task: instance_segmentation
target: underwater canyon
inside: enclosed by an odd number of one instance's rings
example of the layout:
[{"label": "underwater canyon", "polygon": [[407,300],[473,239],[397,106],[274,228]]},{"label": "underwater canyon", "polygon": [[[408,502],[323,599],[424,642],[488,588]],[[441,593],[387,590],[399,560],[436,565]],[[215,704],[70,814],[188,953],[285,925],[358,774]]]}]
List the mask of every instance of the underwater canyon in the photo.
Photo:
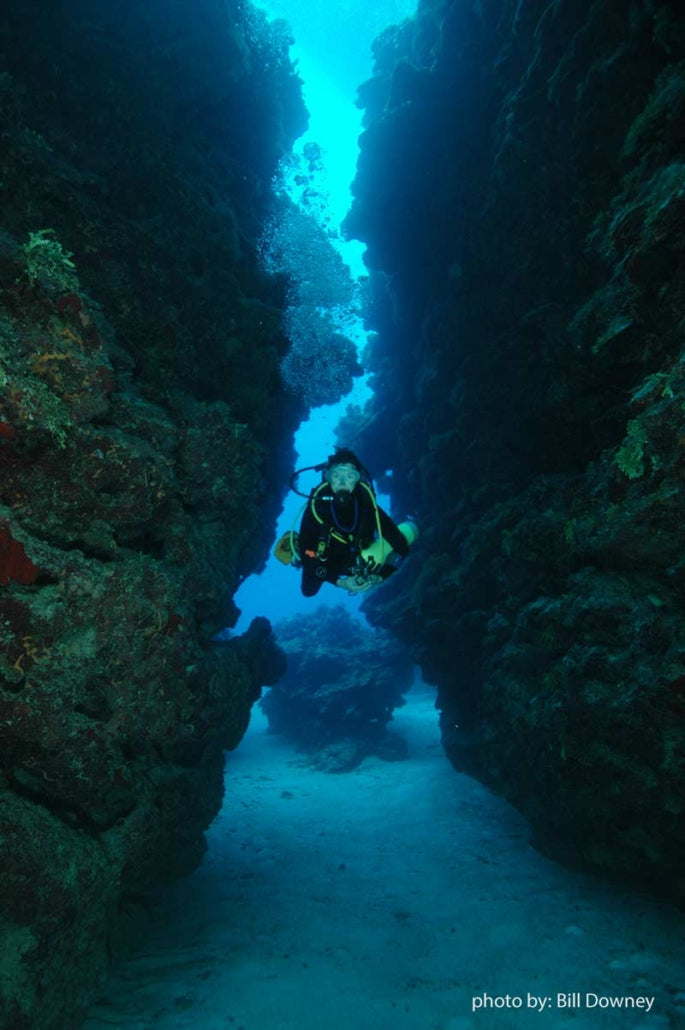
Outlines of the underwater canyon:
[{"label": "underwater canyon", "polygon": [[[272,210],[272,177],[308,121],[285,33],[241,0],[100,3],[27,1],[0,15],[0,896],[2,1030],[71,1030],[79,1025],[119,951],[118,925],[151,885],[190,872],[202,859],[205,831],[222,804],[224,751],[238,747],[261,689],[282,677],[285,659],[265,618],[239,636],[217,637],[238,618],[232,595],[266,561],[293,460],[292,437],[307,407],[281,384],[287,283],[260,265],[259,238]],[[371,375],[373,398],[344,416],[339,439],[393,474],[382,482],[397,510],[417,516],[422,535],[404,568],[363,604],[369,621],[399,639],[437,692],[443,747],[451,762],[509,799],[529,820],[539,848],[561,861],[683,902],[685,771],[685,17],[675,0],[421,0],[415,17],[385,31],[374,46],[375,75],[359,87],[366,123],[345,233],[366,244],[368,345],[361,361]]]}]

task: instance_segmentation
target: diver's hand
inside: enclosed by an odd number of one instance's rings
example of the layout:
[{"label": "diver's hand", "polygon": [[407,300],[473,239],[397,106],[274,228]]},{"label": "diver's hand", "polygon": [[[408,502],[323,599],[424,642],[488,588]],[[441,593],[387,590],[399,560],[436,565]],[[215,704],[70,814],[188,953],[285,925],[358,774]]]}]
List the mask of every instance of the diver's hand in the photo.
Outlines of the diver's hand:
[{"label": "diver's hand", "polygon": [[368,590],[379,584],[382,580],[380,576],[375,574],[361,579],[353,575],[341,577],[336,581],[336,586],[346,590],[351,596]]}]

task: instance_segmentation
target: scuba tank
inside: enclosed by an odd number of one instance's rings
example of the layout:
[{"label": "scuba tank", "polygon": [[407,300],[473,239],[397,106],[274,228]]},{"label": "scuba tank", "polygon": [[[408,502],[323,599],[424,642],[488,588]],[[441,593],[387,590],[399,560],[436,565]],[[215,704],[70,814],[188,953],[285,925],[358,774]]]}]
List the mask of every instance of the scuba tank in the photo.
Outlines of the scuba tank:
[{"label": "scuba tank", "polygon": [[276,544],[273,552],[275,557],[284,565],[292,565],[296,568],[300,566],[299,551],[299,534],[293,530],[289,530],[280,537]]},{"label": "scuba tank", "polygon": [[[379,566],[386,564],[392,564],[396,553],[384,538],[379,537],[367,548],[362,549],[361,555],[370,571]],[[408,520],[398,524],[398,528],[405,538],[410,548],[418,538],[419,534],[418,527],[415,522]]]}]

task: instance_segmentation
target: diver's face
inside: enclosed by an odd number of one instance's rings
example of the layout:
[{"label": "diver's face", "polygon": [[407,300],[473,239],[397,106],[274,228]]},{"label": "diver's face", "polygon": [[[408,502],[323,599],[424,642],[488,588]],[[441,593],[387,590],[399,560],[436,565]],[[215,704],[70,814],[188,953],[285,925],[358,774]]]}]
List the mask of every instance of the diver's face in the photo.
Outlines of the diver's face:
[{"label": "diver's face", "polygon": [[342,491],[351,493],[359,481],[360,475],[356,468],[350,464],[341,464],[332,467],[327,474],[327,478],[333,491],[337,494]]}]

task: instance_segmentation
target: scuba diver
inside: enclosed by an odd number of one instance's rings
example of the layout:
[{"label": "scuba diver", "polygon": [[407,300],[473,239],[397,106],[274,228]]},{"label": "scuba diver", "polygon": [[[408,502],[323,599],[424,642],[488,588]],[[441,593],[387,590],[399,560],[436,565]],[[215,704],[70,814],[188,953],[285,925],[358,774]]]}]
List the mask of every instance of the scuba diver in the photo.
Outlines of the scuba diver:
[{"label": "scuba diver", "polygon": [[323,480],[310,494],[302,517],[299,534],[285,534],[277,544],[276,554],[282,562],[302,567],[301,590],[308,597],[316,595],[326,581],[355,595],[379,584],[396,571],[418,534],[415,524],[409,521],[397,525],[377,503],[369,473],[351,450],[339,449],[322,465],[313,467],[318,471],[323,471]]}]

